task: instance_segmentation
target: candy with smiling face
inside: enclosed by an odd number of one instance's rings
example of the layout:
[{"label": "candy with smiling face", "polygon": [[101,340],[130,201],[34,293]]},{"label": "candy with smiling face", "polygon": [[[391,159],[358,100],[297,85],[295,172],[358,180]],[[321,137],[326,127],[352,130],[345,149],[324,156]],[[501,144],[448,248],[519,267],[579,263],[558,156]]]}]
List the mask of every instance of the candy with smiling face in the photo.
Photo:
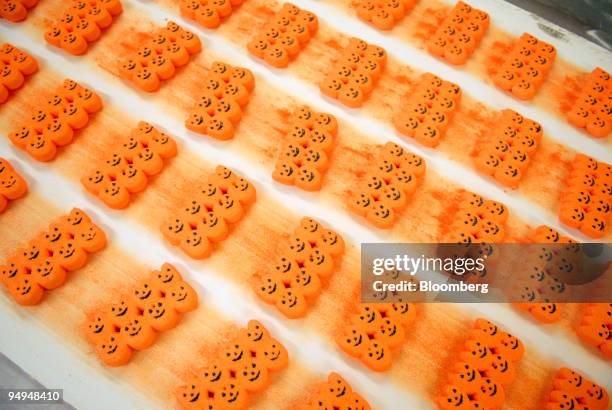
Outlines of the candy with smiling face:
[{"label": "candy with smiling face", "polygon": [[321,282],[319,276],[315,273],[310,272],[308,269],[301,268],[298,273],[294,274],[290,281],[291,287],[296,290],[300,292],[307,298],[313,298],[317,296],[321,290]]},{"label": "candy with smiling face", "polygon": [[128,322],[123,325],[120,330],[121,331],[122,339],[126,342],[128,346],[136,350],[142,350],[151,346],[156,341],[156,333],[150,325],[146,322],[142,316],[134,317]]},{"label": "candy with smiling face", "polygon": [[283,283],[279,278],[278,275],[272,274],[264,275],[258,280],[254,280],[253,288],[256,294],[263,300],[268,303],[276,303],[280,296],[282,288],[284,288]]},{"label": "candy with smiling face", "polygon": [[601,238],[605,236],[608,229],[608,223],[605,215],[598,213],[593,212],[586,215],[580,226],[580,231],[590,238]]},{"label": "candy with smiling face", "polygon": [[73,101],[77,105],[83,108],[87,113],[91,114],[97,112],[101,110],[103,106],[103,102],[99,95],[92,90],[84,87],[81,87]]},{"label": "candy with smiling face", "polygon": [[47,135],[38,135],[30,137],[27,142],[25,148],[26,152],[32,156],[35,159],[42,162],[47,162],[52,160],[56,157],[57,153],[57,148],[56,146]]},{"label": "candy with smiling face", "polygon": [[133,318],[139,316],[139,310],[137,305],[131,298],[127,297],[123,297],[116,302],[110,305],[108,312],[111,318],[112,322],[117,324],[122,325],[128,322]]},{"label": "candy with smiling face", "polygon": [[303,293],[299,288],[282,288],[280,292],[279,296],[275,304],[279,311],[289,318],[297,318],[302,316],[306,313],[307,307],[307,302]]},{"label": "candy with smiling face", "polygon": [[106,313],[98,313],[89,314],[86,325],[86,336],[92,343],[96,343],[102,340],[115,330],[112,322],[110,316]]},{"label": "candy with smiling face", "polygon": [[405,339],[405,331],[403,326],[398,322],[390,318],[383,318],[380,322],[376,331],[375,339],[379,340],[383,343],[387,345],[392,349],[401,346]]},{"label": "candy with smiling face", "polygon": [[115,177],[120,185],[124,187],[128,192],[132,193],[136,193],[141,192],[145,190],[148,184],[147,176],[141,167],[134,163],[122,166],[118,171]]},{"label": "candy with smiling face", "polygon": [[236,376],[236,378],[240,385],[249,393],[259,393],[266,389],[270,383],[269,373],[264,363],[260,360],[256,358],[249,358],[239,367]]},{"label": "candy with smiling face", "polygon": [[95,348],[96,351],[101,360],[107,365],[115,367],[124,365],[128,363],[132,355],[132,350],[118,333],[107,333],[103,339],[96,343]]},{"label": "candy with smiling face", "polygon": [[173,245],[177,245],[190,234],[190,227],[188,222],[182,218],[175,218],[167,221],[161,228],[162,232],[167,240]]},{"label": "candy with smiling face", "polygon": [[18,304],[26,306],[30,306],[38,304],[42,299],[44,295],[44,288],[37,283],[32,275],[17,275],[11,280],[5,282],[11,295]]},{"label": "candy with smiling face", "polygon": [[549,410],[559,410],[574,409],[582,407],[581,406],[578,400],[574,398],[569,394],[562,391],[552,391],[550,394],[546,409]]},{"label": "candy with smiling face", "polygon": [[101,30],[93,20],[89,20],[85,18],[78,21],[74,27],[74,31],[84,38],[87,42],[91,42],[95,41],[100,38],[101,34]]},{"label": "candy with smiling face", "polygon": [[159,89],[161,84],[159,76],[153,70],[146,67],[138,67],[132,76],[132,80],[135,85],[144,91],[149,92],[154,92]]},{"label": "candy with smiling face", "polygon": [[166,297],[169,306],[170,306],[180,313],[185,313],[196,309],[198,305],[198,299],[196,291],[191,286],[185,282],[176,282],[165,290]]},{"label": "candy with smiling face", "polygon": [[333,261],[330,255],[322,250],[314,248],[310,253],[304,264],[309,273],[318,275],[322,277],[329,277],[333,271]]},{"label": "candy with smiling face", "polygon": [[287,367],[289,359],[288,353],[285,347],[275,339],[270,337],[265,344],[257,350],[257,354],[267,368],[272,371],[277,371]]},{"label": "candy with smiling face", "polygon": [[180,318],[179,315],[165,299],[161,298],[158,298],[151,301],[144,310],[143,316],[146,322],[156,330],[159,331],[166,331],[176,326]]},{"label": "candy with smiling face", "polygon": [[364,329],[377,330],[381,328],[381,325],[384,325],[383,318],[380,312],[374,304],[362,304],[358,305],[356,314],[352,315],[350,321],[356,325],[362,326]]},{"label": "candy with smiling face", "polygon": [[63,146],[67,145],[72,142],[74,134],[73,128],[66,122],[59,119],[54,119],[46,125],[42,131],[46,138],[53,142],[56,146]]},{"label": "candy with smiling face", "polygon": [[209,240],[203,233],[200,229],[192,229],[194,230],[189,230],[183,235],[179,245],[182,250],[191,257],[195,259],[202,259],[210,255],[211,250],[211,246]]},{"label": "candy with smiling face", "polygon": [[67,51],[69,53],[76,56],[84,54],[87,50],[88,46],[87,42],[83,36],[79,34],[71,32],[66,32],[63,36],[60,41],[60,47]]},{"label": "candy with smiling face", "polygon": [[469,399],[468,395],[463,392],[460,388],[450,385],[446,385],[441,395],[436,397],[436,402],[441,410],[458,410],[477,409],[482,408]]},{"label": "candy with smiling face", "polygon": [[336,339],[337,343],[343,351],[352,356],[356,357],[360,357],[366,349],[365,343],[369,340],[367,332],[359,325],[348,325]]},{"label": "candy with smiling face", "polygon": [[245,389],[237,383],[233,381],[228,381],[223,383],[218,392],[219,402],[220,406],[224,406],[221,408],[229,408],[238,410],[242,410],[248,408],[249,397]]},{"label": "candy with smiling face", "polygon": [[55,289],[63,285],[66,279],[66,271],[52,258],[43,258],[34,264],[31,269],[32,280],[47,290]]},{"label": "candy with smiling face", "polygon": [[162,157],[158,154],[151,148],[147,147],[139,152],[133,159],[133,164],[143,170],[145,174],[149,176],[156,175],[162,171],[164,163]]},{"label": "candy with smiling face", "polygon": [[320,245],[325,251],[333,256],[341,255],[344,251],[345,246],[343,238],[338,234],[336,232],[329,229],[324,229],[321,235],[321,241]]},{"label": "candy with smiling face", "polygon": [[108,206],[113,209],[122,209],[126,208],[129,204],[130,200],[130,194],[128,190],[121,184],[117,181],[107,181],[100,189],[98,193],[99,198]]},{"label": "candy with smiling face", "polygon": [[361,358],[361,361],[372,370],[379,372],[388,370],[391,366],[392,362],[392,358],[391,353],[387,345],[381,341],[373,339],[365,341],[365,350]]},{"label": "candy with smiling face", "polygon": [[366,218],[373,224],[377,227],[383,229],[387,229],[391,228],[394,222],[395,218],[395,211],[383,203],[381,202],[376,202],[371,208],[366,211]]},{"label": "candy with smiling face", "polygon": [[579,207],[571,206],[562,206],[560,210],[559,217],[560,221],[566,225],[575,228],[580,228],[584,221],[586,217],[586,215],[583,209]]},{"label": "candy with smiling face", "polygon": [[236,177],[228,188],[228,193],[233,197],[238,200],[244,205],[250,205],[255,201],[256,197],[256,190],[253,184],[247,180],[241,177]]},{"label": "candy with smiling face", "polygon": [[170,263],[164,263],[159,271],[153,271],[151,274],[152,281],[154,286],[161,290],[165,292],[174,285],[182,282],[183,281],[181,276],[177,269]]},{"label": "candy with smiling face", "polygon": [[84,249],[79,246],[76,240],[65,237],[58,242],[57,253],[53,255],[57,264],[68,271],[73,271],[82,268],[87,262],[88,256]]},{"label": "candy with smiling face", "polygon": [[476,401],[482,406],[490,408],[500,408],[503,404],[505,400],[505,392],[503,387],[491,378],[484,378],[480,386],[480,391],[476,391],[475,397]]},{"label": "candy with smiling face", "polygon": [[264,345],[269,340],[270,336],[269,332],[265,328],[259,321],[255,320],[250,320],[247,325],[247,328],[240,329],[239,334],[239,338],[244,342],[247,347],[258,347]]},{"label": "candy with smiling face", "polygon": [[9,200],[15,200],[24,196],[27,192],[28,187],[25,181],[12,167],[7,161],[0,158],[0,196],[2,196]]},{"label": "candy with smiling face", "polygon": [[157,132],[151,139],[149,143],[149,148],[155,152],[164,159],[172,158],[177,155],[177,145],[174,139],[162,132]]},{"label": "candy with smiling face", "polygon": [[225,239],[229,232],[229,228],[227,223],[220,213],[213,211],[211,211],[202,216],[202,222],[198,225],[198,229],[212,242],[219,242]]},{"label": "candy with smiling face", "polygon": [[[199,377],[192,377],[188,380],[188,384],[180,387],[176,391],[175,395],[179,403],[183,409],[195,410],[198,409],[208,409],[207,404],[209,403],[213,405],[209,398],[207,397],[205,384]],[[216,407],[210,407],[213,409]]]},{"label": "candy with smiling face", "polygon": [[140,282],[132,291],[132,299],[138,307],[140,309],[144,309],[155,299],[161,297],[160,292],[149,280]]},{"label": "candy with smiling face", "polygon": [[504,386],[509,386],[516,378],[516,370],[513,363],[500,354],[493,354],[489,349],[485,347],[479,342],[468,341],[465,347],[469,350],[468,354],[462,352],[461,357],[473,366],[486,377],[490,378]]}]

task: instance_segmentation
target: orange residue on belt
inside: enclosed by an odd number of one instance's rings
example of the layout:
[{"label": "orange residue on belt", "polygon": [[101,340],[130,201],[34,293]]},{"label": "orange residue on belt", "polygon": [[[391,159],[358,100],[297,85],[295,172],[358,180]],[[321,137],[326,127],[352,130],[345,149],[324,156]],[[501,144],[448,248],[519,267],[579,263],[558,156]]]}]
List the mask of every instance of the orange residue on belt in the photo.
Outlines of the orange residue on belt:
[{"label": "orange residue on belt", "polygon": [[484,64],[486,69],[485,70],[488,76],[494,76],[498,71],[501,66],[505,60],[512,47],[512,43],[506,43],[499,41],[494,41],[492,45],[488,50],[482,51],[482,54],[486,56],[483,58]]},{"label": "orange residue on belt", "polygon": [[[416,22],[416,24],[413,23],[415,28],[412,34],[415,38],[421,42],[420,46],[433,35],[446,16],[451,8],[441,4],[436,7],[430,2],[419,2],[414,8],[409,17],[410,22]],[[422,8],[424,4],[428,4],[426,8]]]}]

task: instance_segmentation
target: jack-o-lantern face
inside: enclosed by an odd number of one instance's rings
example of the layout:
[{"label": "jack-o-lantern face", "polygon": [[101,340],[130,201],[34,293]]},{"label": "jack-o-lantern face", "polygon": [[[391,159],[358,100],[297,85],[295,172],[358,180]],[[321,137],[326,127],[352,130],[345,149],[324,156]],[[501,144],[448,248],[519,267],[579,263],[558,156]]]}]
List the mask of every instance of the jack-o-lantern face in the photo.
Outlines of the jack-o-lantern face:
[{"label": "jack-o-lantern face", "polygon": [[176,219],[167,222],[162,228],[163,233],[170,242],[174,244],[178,244],[188,233],[188,229],[186,223],[183,219],[176,218]]},{"label": "jack-o-lantern face", "polygon": [[461,362],[455,365],[455,371],[449,379],[450,383],[458,387],[463,390],[470,390],[478,386],[482,383],[482,379],[480,373],[472,366],[468,363],[464,362]]},{"label": "jack-o-lantern face", "polygon": [[130,347],[137,350],[142,350],[151,346],[154,342],[156,338],[156,334],[152,327],[140,316],[134,318],[127,323],[123,325],[120,331],[123,336],[123,338]]},{"label": "jack-o-lantern face", "polygon": [[455,409],[459,410],[464,409],[470,409],[474,408],[469,399],[458,387],[454,386],[447,386],[444,390],[443,394],[435,399],[440,407],[440,408],[447,409]]},{"label": "jack-o-lantern face", "polygon": [[100,341],[96,344],[95,349],[98,355],[104,363],[110,366],[120,366],[126,364],[130,360],[132,353],[131,349],[117,333],[109,333]]},{"label": "jack-o-lantern face", "polygon": [[188,230],[182,237],[179,245],[183,251],[193,258],[197,259],[201,259],[206,257],[210,254],[211,250],[211,245],[208,239],[202,234],[201,230],[197,229]]},{"label": "jack-o-lantern face", "polygon": [[352,197],[353,198],[349,201],[348,205],[351,210],[361,216],[365,216],[367,212],[373,205],[373,201],[369,194],[361,192]]},{"label": "jack-o-lantern face", "polygon": [[104,337],[107,333],[111,331],[108,319],[105,315],[95,315],[89,322],[87,326],[87,336],[94,342],[101,339],[101,337]]},{"label": "jack-o-lantern face", "polygon": [[128,321],[133,317],[135,317],[138,313],[138,309],[136,305],[128,298],[124,298],[115,303],[110,306],[110,313],[114,321],[118,323],[124,323]]},{"label": "jack-o-lantern face", "polygon": [[275,267],[275,271],[280,274],[285,274],[293,269],[295,271],[297,271],[297,267],[293,265],[295,264],[288,258],[284,257],[282,257],[279,262]]},{"label": "jack-o-lantern face", "polygon": [[489,360],[488,367],[484,371],[484,375],[495,380],[501,384],[505,386],[509,385],[515,380],[516,376],[516,372],[514,366],[506,359],[501,355],[493,355]]},{"label": "jack-o-lantern face", "polygon": [[205,400],[206,393],[203,384],[198,380],[194,378],[191,382],[192,383],[178,388],[176,394],[177,399],[181,406],[186,409],[199,408],[206,408],[201,406],[205,405]]},{"label": "jack-o-lantern face", "polygon": [[59,265],[69,271],[73,271],[82,268],[87,262],[88,257],[87,254],[82,247],[78,245],[76,240],[65,237],[58,242],[56,250],[58,252],[54,255]]},{"label": "jack-o-lantern face", "polygon": [[326,251],[333,255],[337,255],[341,254],[344,250],[345,245],[342,237],[335,232],[329,229],[325,229],[322,234],[321,239],[321,245],[324,249]]},{"label": "jack-o-lantern face", "polygon": [[306,252],[310,249],[310,245],[299,235],[295,235],[290,238],[288,247],[290,251],[292,258],[303,260],[306,258]]},{"label": "jack-o-lantern face", "polygon": [[272,371],[276,371],[280,370],[284,368],[288,365],[288,353],[284,346],[275,340],[270,338],[267,344],[262,348],[261,353],[262,354],[257,356],[262,360],[266,368]]},{"label": "jack-o-lantern face", "polygon": [[222,353],[222,357],[228,364],[233,365],[242,363],[246,360],[247,356],[247,351],[244,346],[237,342],[235,342],[226,347]]},{"label": "jack-o-lantern face", "polygon": [[559,391],[555,390],[550,393],[550,397],[549,402],[547,408],[554,410],[573,410],[582,407],[577,400],[572,397],[564,391]]},{"label": "jack-o-lantern face", "polygon": [[377,325],[381,322],[382,318],[380,314],[376,308],[373,304],[360,304],[358,307],[357,315],[352,316],[351,320],[356,324],[360,324],[368,327]]},{"label": "jack-o-lantern face", "polygon": [[342,334],[337,338],[337,342],[343,351],[352,356],[357,357],[361,356],[365,349],[365,344],[368,339],[367,333],[363,330],[361,326],[353,325],[347,327]]},{"label": "jack-o-lantern face", "polygon": [[494,201],[488,201],[484,202],[483,211],[487,217],[499,222],[502,223],[506,221],[508,217],[508,213],[506,207],[501,203]]},{"label": "jack-o-lantern face", "polygon": [[26,275],[26,269],[24,268],[20,259],[12,257],[8,259],[5,265],[0,265],[0,279],[3,283],[8,284],[11,280],[15,279],[19,275]]},{"label": "jack-o-lantern face", "polygon": [[255,393],[263,391],[269,384],[269,372],[263,363],[257,359],[249,359],[244,362],[237,372],[237,378],[245,389],[250,393]]},{"label": "jack-o-lantern face", "polygon": [[25,306],[29,306],[37,304],[41,301],[44,295],[44,290],[41,286],[34,282],[31,275],[17,275],[12,280],[8,281],[9,291],[17,303]]},{"label": "jack-o-lantern face", "polygon": [[307,307],[307,302],[303,292],[298,288],[287,288],[281,290],[279,299],[276,302],[276,307],[285,315],[290,318],[295,318],[303,316],[305,314]]},{"label": "jack-o-lantern face", "polygon": [[516,337],[508,333],[503,332],[498,339],[498,342],[496,346],[498,352],[499,352],[505,357],[512,361],[518,361],[523,355],[525,350],[523,345],[521,341]]},{"label": "jack-o-lantern face", "polygon": [[308,269],[300,269],[298,273],[293,276],[290,281],[291,287],[297,290],[302,293],[306,297],[314,297],[320,292],[321,288],[321,282],[319,276],[308,271]]},{"label": "jack-o-lantern face", "polygon": [[166,290],[166,296],[169,300],[169,305],[173,307],[177,311],[183,313],[193,310],[197,307],[198,303],[197,295],[194,289],[185,282],[176,282]]},{"label": "jack-o-lantern face", "polygon": [[153,273],[153,278],[154,284],[161,288],[161,289],[165,289],[172,285],[176,283],[182,282],[182,278],[180,274],[173,265],[166,263],[161,267],[161,270]]},{"label": "jack-o-lantern face", "polygon": [[314,275],[318,275],[322,277],[327,277],[331,275],[333,271],[333,261],[330,255],[323,250],[319,248],[314,248],[310,253],[308,257],[305,261],[305,267],[310,273]]},{"label": "jack-o-lantern face", "polygon": [[575,228],[579,228],[582,224],[586,217],[585,213],[581,208],[577,207],[571,208],[562,208],[558,218],[565,224],[571,227]]},{"label": "jack-o-lantern face", "polygon": [[219,363],[213,362],[207,366],[202,369],[199,373],[206,383],[214,384],[222,382],[229,377],[226,370],[224,366]]},{"label": "jack-o-lantern face", "polygon": [[384,229],[388,229],[392,226],[395,219],[395,212],[385,204],[381,202],[376,202],[366,213],[367,219],[379,228]]},{"label": "jack-o-lantern face", "polygon": [[248,408],[248,396],[241,386],[238,384],[230,381],[225,383],[220,389],[218,394],[219,396],[220,403],[230,408],[243,409]]},{"label": "jack-o-lantern face", "polygon": [[137,286],[133,291],[132,295],[133,295],[138,304],[146,305],[148,301],[149,301],[156,297],[158,292],[155,291],[152,284],[148,281],[144,281]]},{"label": "jack-o-lantern face", "polygon": [[319,235],[320,229],[322,229],[320,224],[315,220],[308,217],[304,217],[300,222],[300,233],[304,234],[306,238],[311,239],[315,239],[315,237]]},{"label": "jack-o-lantern face", "polygon": [[557,390],[563,390],[570,391],[575,390],[582,389],[586,386],[586,381],[582,375],[568,368],[561,368],[555,376],[554,381],[554,388]]},{"label": "jack-o-lantern face", "polygon": [[608,226],[607,222],[604,217],[592,213],[585,216],[584,220],[580,227],[580,229],[583,233],[589,237],[594,238],[602,238],[605,234],[607,230]]},{"label": "jack-o-lantern face", "polygon": [[158,298],[152,301],[144,310],[144,316],[146,321],[157,331],[165,331],[175,327],[179,320],[179,314],[163,299]]},{"label": "jack-o-lantern face", "polygon": [[495,170],[495,177],[498,181],[507,186],[512,188],[516,188],[520,181],[523,176],[521,169],[516,161],[505,161],[500,167]]},{"label": "jack-o-lantern face", "polygon": [[394,320],[390,318],[385,318],[379,323],[377,331],[376,329],[376,334],[379,340],[383,341],[391,348],[399,347],[403,342],[405,338],[405,332],[403,326],[402,326]]},{"label": "jack-o-lantern face", "polygon": [[414,305],[410,303],[406,302],[396,302],[391,304],[391,308],[387,312],[387,316],[398,321],[400,323],[404,325],[408,325],[415,319],[416,315],[416,309]]},{"label": "jack-o-lantern face", "polygon": [[68,216],[64,218],[65,223],[73,228],[71,229],[79,229],[83,225],[87,223],[91,222],[88,216],[81,210],[77,208],[73,208]]},{"label": "jack-o-lantern face", "polygon": [[485,378],[482,383],[480,387],[479,403],[490,406],[493,408],[498,408],[504,403],[505,399],[505,395],[504,390],[502,386],[497,384],[493,379],[489,378]]},{"label": "jack-o-lantern face", "polygon": [[374,371],[384,371],[390,369],[392,362],[392,357],[388,347],[381,342],[380,342],[373,339],[366,341],[366,349],[361,359],[364,364]]},{"label": "jack-o-lantern face", "polygon": [[323,393],[337,400],[341,400],[343,401],[351,395],[352,395],[352,390],[350,386],[338,373],[332,372],[328,377],[327,383],[324,385],[324,389]]},{"label": "jack-o-lantern face", "polygon": [[268,303],[275,303],[278,299],[280,292],[283,287],[283,283],[278,279],[276,275],[263,275],[259,281],[256,281],[253,286],[255,292],[260,298]]},{"label": "jack-o-lantern face", "polygon": [[467,349],[463,354],[465,358],[476,362],[477,363],[482,360],[492,357],[492,355],[490,351],[484,344],[479,341],[469,341],[465,344]]},{"label": "jack-o-lantern face", "polygon": [[264,343],[269,336],[268,332],[260,322],[256,320],[250,320],[247,325],[247,329],[241,329],[239,333],[241,338],[245,339],[248,343],[259,344]]},{"label": "jack-o-lantern face", "polygon": [[22,251],[22,255],[26,263],[31,263],[41,259],[45,255],[41,255],[43,251],[37,241],[33,241]]},{"label": "jack-o-lantern face", "polygon": [[33,278],[39,285],[48,290],[57,288],[65,283],[66,277],[66,272],[60,265],[50,258],[45,258],[33,265],[31,274]]}]

